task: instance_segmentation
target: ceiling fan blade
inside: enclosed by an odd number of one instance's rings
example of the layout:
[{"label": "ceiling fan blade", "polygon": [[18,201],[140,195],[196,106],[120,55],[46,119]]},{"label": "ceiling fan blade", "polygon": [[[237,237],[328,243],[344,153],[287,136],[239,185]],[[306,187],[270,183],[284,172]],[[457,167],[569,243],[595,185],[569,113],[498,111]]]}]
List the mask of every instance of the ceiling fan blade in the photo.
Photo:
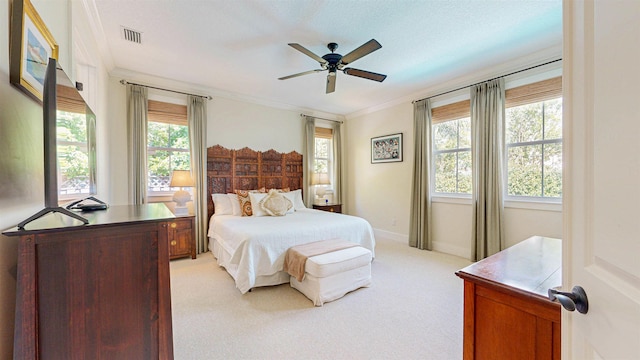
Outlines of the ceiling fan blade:
[{"label": "ceiling fan blade", "polygon": [[386,79],[387,75],[381,74],[376,73],[358,69],[350,68],[346,68],[342,71],[348,75],[355,76],[363,78],[380,82],[384,81]]},{"label": "ceiling fan blade", "polygon": [[286,76],[278,78],[280,80],[284,80],[292,78],[309,74],[317,72],[324,71],[323,69],[314,69],[316,70],[312,70]]},{"label": "ceiling fan blade", "polygon": [[381,48],[381,44],[376,41],[375,39],[371,39],[371,40],[354,50],[347,54],[342,57],[342,64],[345,65],[354,61],[372,52]]},{"label": "ceiling fan blade", "polygon": [[296,43],[289,43],[288,45],[301,52],[312,58],[317,61],[321,64],[323,64],[327,63],[327,61],[321,57],[315,54],[309,50],[302,46]]},{"label": "ceiling fan blade", "polygon": [[333,92],[335,91],[336,81],[336,77],[337,77],[335,72],[330,72],[327,77],[326,93],[328,94]]}]

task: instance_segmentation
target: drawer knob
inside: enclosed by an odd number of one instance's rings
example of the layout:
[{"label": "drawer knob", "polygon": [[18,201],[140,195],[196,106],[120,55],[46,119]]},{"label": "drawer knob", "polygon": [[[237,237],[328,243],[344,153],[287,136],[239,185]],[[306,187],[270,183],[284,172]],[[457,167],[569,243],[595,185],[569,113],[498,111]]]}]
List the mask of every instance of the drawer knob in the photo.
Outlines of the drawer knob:
[{"label": "drawer knob", "polygon": [[169,243],[173,246],[175,246],[177,243],[177,241],[174,240]]},{"label": "drawer knob", "polygon": [[175,223],[171,223],[170,227],[171,225],[171,228],[176,228],[177,226],[177,224]]},{"label": "drawer knob", "polygon": [[334,208],[330,208],[330,212],[334,212]]}]

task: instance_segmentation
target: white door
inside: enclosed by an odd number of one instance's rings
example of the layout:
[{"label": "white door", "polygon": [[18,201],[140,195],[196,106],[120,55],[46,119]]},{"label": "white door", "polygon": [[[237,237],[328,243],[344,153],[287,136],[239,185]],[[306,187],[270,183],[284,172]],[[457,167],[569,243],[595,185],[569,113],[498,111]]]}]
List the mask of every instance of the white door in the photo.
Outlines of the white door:
[{"label": "white door", "polygon": [[640,359],[640,0],[565,0],[563,9],[564,31],[564,134],[565,148],[563,286],[566,291],[579,284],[585,289],[589,302],[589,309],[586,315],[563,310],[562,335],[563,359]]}]

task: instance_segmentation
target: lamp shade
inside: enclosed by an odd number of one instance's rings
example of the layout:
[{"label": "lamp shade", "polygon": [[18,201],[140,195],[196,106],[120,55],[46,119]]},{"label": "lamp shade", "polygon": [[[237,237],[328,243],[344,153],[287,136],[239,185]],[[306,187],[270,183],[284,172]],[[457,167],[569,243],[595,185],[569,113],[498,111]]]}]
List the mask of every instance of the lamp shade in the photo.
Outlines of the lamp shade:
[{"label": "lamp shade", "polygon": [[327,173],[313,173],[312,176],[312,185],[330,185],[331,183],[330,184],[329,174]]},{"label": "lamp shade", "polygon": [[191,175],[190,170],[174,170],[171,178],[170,187],[194,187],[194,181]]}]

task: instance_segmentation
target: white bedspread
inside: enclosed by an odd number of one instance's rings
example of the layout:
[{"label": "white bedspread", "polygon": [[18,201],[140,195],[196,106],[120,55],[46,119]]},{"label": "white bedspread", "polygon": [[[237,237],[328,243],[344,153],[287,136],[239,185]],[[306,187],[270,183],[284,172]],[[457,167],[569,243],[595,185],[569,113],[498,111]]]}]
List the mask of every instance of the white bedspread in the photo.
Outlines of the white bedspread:
[{"label": "white bedspread", "polygon": [[210,222],[208,236],[216,240],[231,256],[227,263],[218,259],[220,265],[228,270],[232,268],[236,270],[233,275],[237,287],[243,294],[255,286],[256,277],[272,275],[283,270],[284,258],[287,249],[293,246],[316,241],[339,238],[357,243],[370,250],[374,256],[375,240],[372,227],[366,220],[358,217],[310,209],[303,209],[281,217],[266,216],[260,217],[244,217],[228,215],[213,215]]}]

